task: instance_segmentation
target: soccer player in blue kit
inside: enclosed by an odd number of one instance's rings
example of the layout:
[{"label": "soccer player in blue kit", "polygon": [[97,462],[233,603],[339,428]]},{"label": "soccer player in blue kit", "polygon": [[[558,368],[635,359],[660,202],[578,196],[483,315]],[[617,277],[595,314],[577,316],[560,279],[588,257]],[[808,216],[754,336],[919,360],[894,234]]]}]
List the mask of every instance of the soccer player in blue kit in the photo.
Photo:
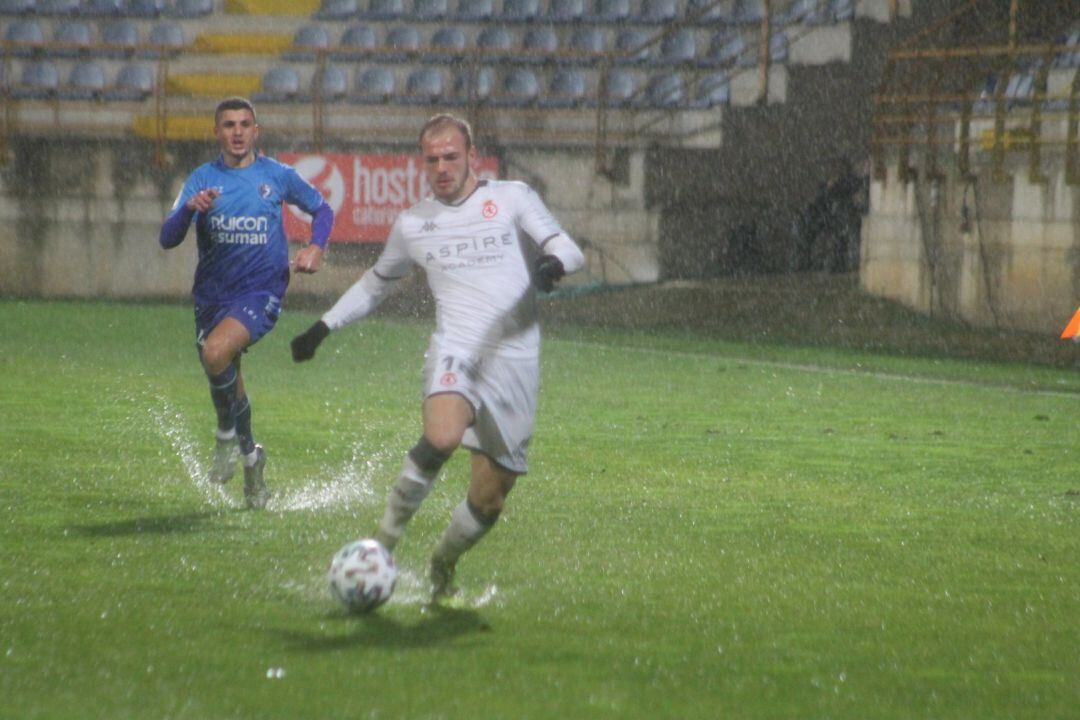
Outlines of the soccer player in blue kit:
[{"label": "soccer player in blue kit", "polygon": [[333,223],[333,212],[319,191],[292,168],[260,154],[254,147],[260,133],[253,105],[245,98],[229,98],[217,104],[214,131],[222,152],[217,160],[198,167],[188,178],[161,228],[160,245],[167,250],[181,244],[194,219],[199,254],[192,292],[195,306],[196,341],[217,416],[216,445],[209,479],[224,484],[234,475],[237,462],[243,460],[245,501],[250,508],[264,508],[270,495],[263,476],[267,453],[255,442],[251,427],[251,408],[240,369],[240,355],[275,326],[290,277],[289,253],[282,221],[283,201],[297,206],[312,216],[311,242],[297,253],[292,265],[298,273],[314,273],[319,269]]}]

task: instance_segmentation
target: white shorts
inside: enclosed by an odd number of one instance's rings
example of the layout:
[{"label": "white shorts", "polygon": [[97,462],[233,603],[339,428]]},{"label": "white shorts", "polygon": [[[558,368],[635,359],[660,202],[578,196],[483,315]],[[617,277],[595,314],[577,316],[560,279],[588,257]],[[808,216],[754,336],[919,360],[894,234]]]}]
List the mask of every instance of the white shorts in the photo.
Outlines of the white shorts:
[{"label": "white shorts", "polygon": [[489,355],[478,359],[447,347],[441,347],[433,340],[425,356],[424,379],[424,397],[451,392],[462,395],[474,407],[475,421],[466,431],[462,443],[464,447],[481,452],[509,470],[523,474],[527,472],[527,451],[532,435],[539,388],[539,362],[537,358],[511,358]]}]

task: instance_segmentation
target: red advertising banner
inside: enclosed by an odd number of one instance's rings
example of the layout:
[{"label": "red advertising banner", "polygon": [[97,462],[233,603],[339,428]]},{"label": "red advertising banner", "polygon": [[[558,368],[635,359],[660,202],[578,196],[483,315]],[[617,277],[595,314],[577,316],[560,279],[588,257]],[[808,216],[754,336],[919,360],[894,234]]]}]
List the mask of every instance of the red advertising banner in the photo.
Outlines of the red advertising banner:
[{"label": "red advertising banner", "polygon": [[[421,156],[391,155],[306,154],[282,153],[277,159],[294,167],[299,174],[320,190],[335,213],[335,221],[330,240],[334,242],[384,242],[398,213],[430,194]],[[307,241],[310,236],[310,216],[288,204],[284,214],[286,236],[291,241]],[[498,177],[498,159],[491,157],[480,157],[474,169],[480,178],[494,178]]]}]

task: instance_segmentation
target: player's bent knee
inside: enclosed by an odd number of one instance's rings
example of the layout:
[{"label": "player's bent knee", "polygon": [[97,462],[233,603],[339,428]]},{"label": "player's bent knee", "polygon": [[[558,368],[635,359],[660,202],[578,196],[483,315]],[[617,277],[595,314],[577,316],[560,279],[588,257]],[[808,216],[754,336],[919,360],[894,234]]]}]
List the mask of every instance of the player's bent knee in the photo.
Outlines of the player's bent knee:
[{"label": "player's bent knee", "polygon": [[425,434],[408,452],[410,459],[425,473],[436,474],[450,457],[457,445],[456,441],[448,447],[429,440]]}]

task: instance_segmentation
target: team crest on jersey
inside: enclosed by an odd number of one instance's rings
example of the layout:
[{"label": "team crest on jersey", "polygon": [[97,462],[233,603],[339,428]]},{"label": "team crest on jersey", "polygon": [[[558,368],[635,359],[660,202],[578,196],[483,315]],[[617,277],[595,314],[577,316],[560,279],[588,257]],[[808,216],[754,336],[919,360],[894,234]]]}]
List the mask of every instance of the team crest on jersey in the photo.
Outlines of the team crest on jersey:
[{"label": "team crest on jersey", "polygon": [[264,183],[260,185],[258,189],[261,197],[265,199],[270,197],[272,192],[270,185]]},{"label": "team crest on jersey", "polygon": [[456,374],[452,372],[447,372],[442,375],[440,380],[440,384],[445,387],[455,386],[457,382]]},{"label": "team crest on jersey", "polygon": [[489,199],[484,203],[482,211],[483,217],[487,219],[493,219],[498,213],[498,208],[495,202]]}]

